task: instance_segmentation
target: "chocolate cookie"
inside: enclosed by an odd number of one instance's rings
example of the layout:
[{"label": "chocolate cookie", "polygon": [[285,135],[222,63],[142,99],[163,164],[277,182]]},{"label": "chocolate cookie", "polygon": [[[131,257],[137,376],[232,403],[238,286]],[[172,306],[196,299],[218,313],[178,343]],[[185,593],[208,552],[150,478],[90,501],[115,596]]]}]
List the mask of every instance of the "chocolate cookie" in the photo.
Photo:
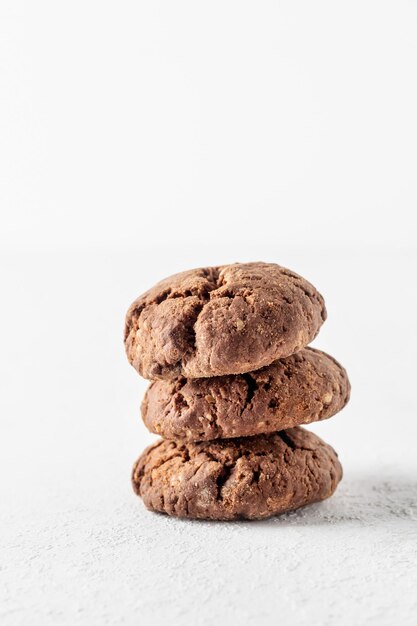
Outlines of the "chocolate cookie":
[{"label": "chocolate cookie", "polygon": [[278,265],[259,262],[190,270],[165,279],[137,299],[130,307],[126,317],[125,344],[129,360],[142,376],[150,379],[183,377],[194,378],[238,374],[258,369],[280,358],[288,356],[304,347],[315,337],[326,316],[323,298],[312,285],[296,274]]},{"label": "chocolate cookie", "polygon": [[267,435],[211,442],[189,443],[161,440],[145,450],[133,468],[132,482],[135,492],[140,495],[148,509],[178,517],[220,520],[247,519],[259,519],[268,517],[325,499],[333,493],[342,477],[342,468],[334,450],[314,434],[301,428],[297,427]]},{"label": "chocolate cookie", "polygon": [[306,348],[293,355],[277,361],[262,369],[241,375],[194,379],[159,380],[152,383],[148,389],[142,404],[142,416],[145,424],[150,431],[169,439],[181,439],[192,441],[248,436],[275,431],[328,418],[342,409],[349,399],[350,385],[346,372],[340,364],[327,354],[311,348]]}]

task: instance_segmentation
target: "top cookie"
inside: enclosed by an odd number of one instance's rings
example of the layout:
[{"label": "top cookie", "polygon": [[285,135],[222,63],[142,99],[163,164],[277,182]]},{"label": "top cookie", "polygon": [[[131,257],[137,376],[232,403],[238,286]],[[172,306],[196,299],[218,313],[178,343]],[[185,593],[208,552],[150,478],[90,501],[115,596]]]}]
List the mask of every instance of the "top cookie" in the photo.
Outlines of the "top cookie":
[{"label": "top cookie", "polygon": [[276,264],[258,262],[190,270],[172,276],[160,282],[133,302],[126,315],[125,341],[126,351],[130,362],[141,375],[149,379],[171,379],[179,376],[194,378],[246,373],[268,365],[275,360],[295,353],[313,340],[326,317],[324,300],[313,286],[300,276]]}]

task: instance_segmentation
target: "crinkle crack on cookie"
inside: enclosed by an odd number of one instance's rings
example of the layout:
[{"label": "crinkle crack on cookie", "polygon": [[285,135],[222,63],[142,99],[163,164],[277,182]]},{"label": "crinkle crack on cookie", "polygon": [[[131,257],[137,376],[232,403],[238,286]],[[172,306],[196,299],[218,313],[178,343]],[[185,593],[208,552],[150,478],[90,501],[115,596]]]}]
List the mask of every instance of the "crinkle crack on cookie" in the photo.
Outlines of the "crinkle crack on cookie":
[{"label": "crinkle crack on cookie", "polygon": [[178,377],[196,378],[245,373],[258,369],[300,350],[315,338],[326,316],[324,300],[313,286],[300,276],[278,265],[260,262],[190,270],[165,279],[137,299],[130,307],[126,317],[125,340],[126,351],[130,362],[141,375],[149,379],[170,379]]}]

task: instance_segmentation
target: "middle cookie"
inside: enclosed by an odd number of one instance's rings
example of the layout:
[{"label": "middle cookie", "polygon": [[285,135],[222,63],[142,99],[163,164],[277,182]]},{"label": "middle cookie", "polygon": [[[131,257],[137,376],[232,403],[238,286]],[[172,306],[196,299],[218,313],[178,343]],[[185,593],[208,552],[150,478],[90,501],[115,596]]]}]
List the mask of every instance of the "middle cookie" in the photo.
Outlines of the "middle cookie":
[{"label": "middle cookie", "polygon": [[143,421],[149,430],[165,438],[193,441],[203,441],[221,438],[243,437],[272,432],[329,418],[343,408],[349,400],[350,384],[345,370],[337,361],[325,353],[311,348],[306,348],[288,357],[281,359],[262,369],[240,375],[193,379],[157,380],[149,386],[141,407]]}]

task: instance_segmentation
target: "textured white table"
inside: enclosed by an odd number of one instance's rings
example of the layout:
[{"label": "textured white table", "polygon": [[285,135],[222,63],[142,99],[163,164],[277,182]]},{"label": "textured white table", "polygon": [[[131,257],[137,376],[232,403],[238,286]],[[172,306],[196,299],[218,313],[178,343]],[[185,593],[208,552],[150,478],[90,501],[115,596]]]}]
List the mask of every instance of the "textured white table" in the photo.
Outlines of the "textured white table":
[{"label": "textured white table", "polygon": [[[143,624],[208,625],[238,620],[242,624],[415,624],[417,609],[417,488],[415,370],[415,321],[416,299],[411,255],[406,251],[285,250],[279,253],[254,247],[243,255],[234,249],[229,256],[218,250],[171,251],[172,256],[150,262],[149,250],[130,255],[107,252],[2,257],[2,293],[12,306],[2,311],[0,373],[2,383],[1,490],[0,623],[10,626],[17,624]],[[349,369],[353,390],[351,403],[341,415],[311,428],[337,448],[346,474],[333,499],[294,513],[263,522],[211,523],[180,521],[147,512],[130,490],[130,464],[151,439],[138,419],[138,403],[146,385],[126,363],[121,342],[123,314],[131,300],[158,278],[184,267],[238,259],[262,258],[284,263],[312,280],[325,295],[330,316],[315,344],[333,354]]]}]

